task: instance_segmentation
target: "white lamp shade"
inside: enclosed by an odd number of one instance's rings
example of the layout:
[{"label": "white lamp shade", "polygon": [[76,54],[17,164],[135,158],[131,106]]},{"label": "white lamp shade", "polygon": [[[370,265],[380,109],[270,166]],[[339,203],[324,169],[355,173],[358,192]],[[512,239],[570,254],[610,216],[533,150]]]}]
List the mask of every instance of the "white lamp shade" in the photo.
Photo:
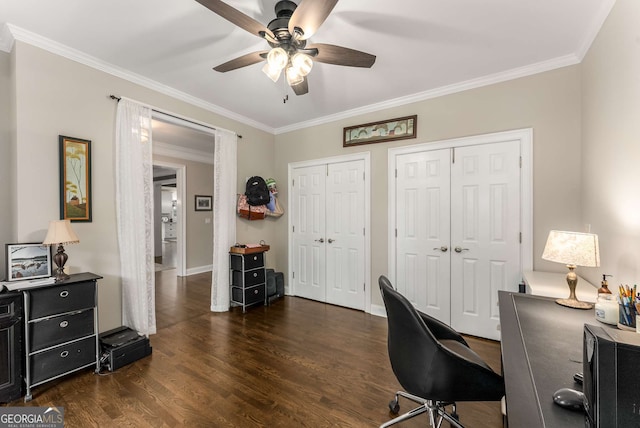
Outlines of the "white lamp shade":
[{"label": "white lamp shade", "polygon": [[313,62],[310,56],[301,52],[298,52],[293,55],[291,59],[291,63],[293,67],[297,69],[299,74],[304,77],[308,75],[312,68]]},{"label": "white lamp shade", "polygon": [[299,73],[297,69],[291,66],[290,66],[286,68],[286,75],[287,81],[290,86],[294,86],[299,84],[303,82],[304,81],[304,77]]},{"label": "white lamp shade", "polygon": [[48,231],[44,241],[42,245],[50,245],[69,244],[78,243],[80,240],[72,228],[69,220],[54,220],[50,221]]},{"label": "white lamp shade", "polygon": [[280,76],[282,69],[276,68],[272,66],[267,62],[262,69],[262,70],[273,82],[277,82]]},{"label": "white lamp shade", "polygon": [[281,70],[286,66],[289,60],[288,54],[286,52],[283,48],[278,47],[270,50],[267,56],[267,62],[271,67],[276,69]]},{"label": "white lamp shade", "polygon": [[542,256],[546,260],[571,265],[590,267],[596,267],[600,266],[600,262],[598,238],[596,234],[561,231],[552,230],[549,234]]}]

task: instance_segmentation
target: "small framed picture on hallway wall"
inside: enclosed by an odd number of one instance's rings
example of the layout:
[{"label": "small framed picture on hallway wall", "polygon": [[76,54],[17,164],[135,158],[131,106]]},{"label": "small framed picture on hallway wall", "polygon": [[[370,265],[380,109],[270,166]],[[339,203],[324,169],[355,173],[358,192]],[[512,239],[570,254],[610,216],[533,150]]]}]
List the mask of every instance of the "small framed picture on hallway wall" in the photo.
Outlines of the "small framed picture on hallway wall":
[{"label": "small framed picture on hallway wall", "polygon": [[195,195],[195,211],[212,211],[212,196],[199,195]]}]

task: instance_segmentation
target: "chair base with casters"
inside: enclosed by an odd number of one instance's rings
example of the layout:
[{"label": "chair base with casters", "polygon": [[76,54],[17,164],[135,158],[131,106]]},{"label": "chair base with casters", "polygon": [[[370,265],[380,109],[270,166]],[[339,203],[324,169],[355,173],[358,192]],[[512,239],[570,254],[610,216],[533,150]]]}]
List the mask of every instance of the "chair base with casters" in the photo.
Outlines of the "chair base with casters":
[{"label": "chair base with casters", "polygon": [[[456,409],[456,404],[452,402],[442,402],[430,400],[426,400],[420,397],[408,393],[404,391],[397,391],[394,400],[389,402],[389,408],[391,413],[398,414],[400,409],[399,400],[400,396],[420,404],[420,406],[389,421],[381,425],[380,428],[386,428],[419,415],[428,411],[429,415],[430,425],[435,428],[439,428],[445,419],[450,425],[459,428],[465,428],[460,424]],[[447,414],[446,407],[452,405],[452,412]]]}]

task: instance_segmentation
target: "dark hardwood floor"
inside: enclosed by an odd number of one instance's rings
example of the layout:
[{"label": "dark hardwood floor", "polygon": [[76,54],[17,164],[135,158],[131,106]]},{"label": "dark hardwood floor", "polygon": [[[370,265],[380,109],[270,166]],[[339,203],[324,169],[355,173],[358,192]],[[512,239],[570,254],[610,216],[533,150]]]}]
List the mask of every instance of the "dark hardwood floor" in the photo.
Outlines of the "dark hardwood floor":
[{"label": "dark hardwood floor", "polygon": [[[210,313],[210,273],[177,278],[172,270],[156,273],[158,334],[151,336],[152,355],[111,373],[96,375],[91,369],[34,388],[32,402],[15,401],[9,406],[64,406],[66,427],[74,427],[375,427],[390,419],[387,405],[399,387],[390,367],[386,349],[386,319],[361,312],[293,297],[283,297],[267,307],[252,307],[244,315],[237,307],[226,313]],[[502,427],[500,403],[459,403],[458,409],[463,423],[470,427]],[[497,371],[500,367],[499,343],[470,337],[470,345]],[[423,415],[396,426],[401,427],[428,427],[428,416]],[[401,401],[401,412],[411,409],[414,403]]]}]

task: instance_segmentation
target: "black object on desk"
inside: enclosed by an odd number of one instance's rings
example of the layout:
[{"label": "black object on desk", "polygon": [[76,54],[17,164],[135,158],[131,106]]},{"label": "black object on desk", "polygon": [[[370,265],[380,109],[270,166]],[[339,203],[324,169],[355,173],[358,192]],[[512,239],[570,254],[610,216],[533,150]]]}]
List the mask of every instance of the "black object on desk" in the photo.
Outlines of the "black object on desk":
[{"label": "black object on desk", "polygon": [[585,408],[584,403],[585,397],[583,393],[574,389],[570,388],[561,388],[553,394],[553,399],[554,403],[562,407],[574,410],[583,412]]},{"label": "black object on desk", "polygon": [[636,333],[586,324],[584,328],[584,382],[585,404],[587,412],[589,427],[640,427],[640,372],[637,365],[640,360],[640,336]]}]

